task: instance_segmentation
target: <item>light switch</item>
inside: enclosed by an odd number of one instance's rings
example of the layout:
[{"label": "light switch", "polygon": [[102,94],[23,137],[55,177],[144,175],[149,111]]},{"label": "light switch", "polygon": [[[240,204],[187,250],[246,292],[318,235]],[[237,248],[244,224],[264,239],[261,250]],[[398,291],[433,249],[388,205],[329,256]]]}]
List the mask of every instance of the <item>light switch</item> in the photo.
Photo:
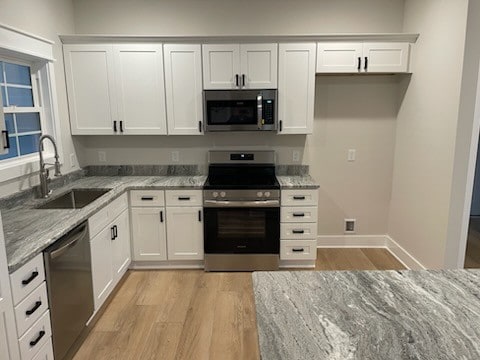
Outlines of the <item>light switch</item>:
[{"label": "light switch", "polygon": [[347,160],[350,162],[352,162],[356,160],[356,150],[354,149],[349,149],[348,151]]}]

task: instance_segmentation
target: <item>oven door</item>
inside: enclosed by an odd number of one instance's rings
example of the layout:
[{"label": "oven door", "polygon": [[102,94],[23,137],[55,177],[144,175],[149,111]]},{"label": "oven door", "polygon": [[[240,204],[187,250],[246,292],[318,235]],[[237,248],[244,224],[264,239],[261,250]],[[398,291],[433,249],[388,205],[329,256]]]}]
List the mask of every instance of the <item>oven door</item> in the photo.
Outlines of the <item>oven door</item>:
[{"label": "oven door", "polygon": [[258,208],[238,207],[220,208],[206,207],[204,210],[204,243],[205,253],[216,254],[279,254],[280,240],[280,208]]}]

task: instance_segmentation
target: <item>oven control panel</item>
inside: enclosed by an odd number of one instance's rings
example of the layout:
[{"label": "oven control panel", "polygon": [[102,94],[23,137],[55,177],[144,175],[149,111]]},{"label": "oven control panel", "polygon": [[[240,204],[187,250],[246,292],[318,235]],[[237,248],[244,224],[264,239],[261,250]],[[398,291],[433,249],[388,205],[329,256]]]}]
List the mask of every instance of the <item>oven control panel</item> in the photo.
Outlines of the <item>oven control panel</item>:
[{"label": "oven control panel", "polygon": [[204,200],[215,200],[222,201],[226,200],[233,201],[247,201],[270,200],[280,200],[280,191],[276,189],[266,190],[240,190],[236,189],[234,190],[204,190]]}]

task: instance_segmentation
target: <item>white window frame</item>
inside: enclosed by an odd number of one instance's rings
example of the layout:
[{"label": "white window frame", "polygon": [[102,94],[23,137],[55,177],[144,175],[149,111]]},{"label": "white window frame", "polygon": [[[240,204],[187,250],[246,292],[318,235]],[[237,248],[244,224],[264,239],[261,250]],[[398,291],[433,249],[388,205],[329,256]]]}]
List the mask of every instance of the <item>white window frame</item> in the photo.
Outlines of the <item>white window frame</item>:
[{"label": "white window frame", "polygon": [[[0,24],[0,59],[9,62],[30,66],[32,79],[32,88],[35,108],[39,108],[42,133],[52,135],[56,141],[61,163],[63,163],[62,159],[63,149],[61,138],[60,125],[57,119],[58,111],[53,63],[53,42],[2,24]],[[39,153],[34,153],[0,161],[0,183],[14,179],[32,175],[39,171]],[[46,162],[53,162],[54,158],[53,146],[49,142],[45,142],[43,155]],[[8,107],[4,110],[8,113]]]}]

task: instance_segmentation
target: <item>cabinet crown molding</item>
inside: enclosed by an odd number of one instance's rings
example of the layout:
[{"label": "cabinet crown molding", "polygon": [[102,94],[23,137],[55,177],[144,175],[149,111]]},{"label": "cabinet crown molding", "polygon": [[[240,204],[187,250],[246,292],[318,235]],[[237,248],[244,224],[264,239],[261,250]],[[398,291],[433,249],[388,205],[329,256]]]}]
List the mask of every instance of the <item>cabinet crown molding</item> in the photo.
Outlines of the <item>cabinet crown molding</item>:
[{"label": "cabinet crown molding", "polygon": [[400,42],[406,42],[415,43],[420,35],[415,33],[333,33],[331,34],[315,34],[293,35],[233,35],[211,36],[200,36],[186,35],[182,36],[162,35],[113,35],[101,34],[95,35],[91,34],[79,35],[61,35],[59,36],[63,44],[104,43],[152,42],[165,43],[230,43],[234,42],[243,43],[282,42],[329,41],[377,41]]}]

